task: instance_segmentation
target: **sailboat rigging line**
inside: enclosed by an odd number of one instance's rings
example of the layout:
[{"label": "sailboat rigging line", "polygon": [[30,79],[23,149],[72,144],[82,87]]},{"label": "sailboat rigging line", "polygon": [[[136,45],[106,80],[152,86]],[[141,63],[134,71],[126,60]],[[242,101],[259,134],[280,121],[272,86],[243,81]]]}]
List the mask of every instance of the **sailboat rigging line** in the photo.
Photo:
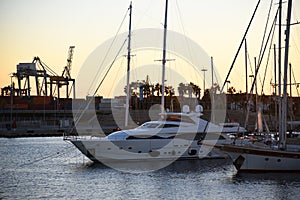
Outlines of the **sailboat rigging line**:
[{"label": "sailboat rigging line", "polygon": [[123,43],[117,54],[112,62],[109,67],[101,81],[97,87],[94,93],[93,92],[93,96],[95,96],[103,82],[108,74],[114,63],[119,56],[121,52],[121,51],[123,48],[127,40],[127,38],[126,38]]},{"label": "sailboat rigging line", "polygon": [[[295,82],[293,83],[297,83],[295,77],[294,71],[292,67],[292,73],[294,81]],[[296,85],[296,89],[298,97],[300,96],[299,93],[298,89],[297,84]]]},{"label": "sailboat rigging line", "polygon": [[267,47],[271,36],[272,31],[275,26],[276,22],[279,9],[278,9],[276,13],[276,15],[273,22],[271,31],[270,32],[267,39],[265,46],[264,46],[262,54],[261,59],[259,59],[258,64],[257,64],[255,72],[254,77],[250,91],[251,92],[252,92],[257,78],[258,72],[260,68],[262,60],[262,58],[263,58]]},{"label": "sailboat rigging line", "polygon": [[[95,91],[92,96],[94,97],[98,91],[103,82],[108,74],[114,63],[119,56],[121,51],[123,48],[127,40],[128,39],[125,39],[117,54],[110,65],[103,78],[99,84],[98,85]],[[80,115],[77,119],[77,114],[74,118],[77,120],[73,120],[75,121],[75,127],[79,122],[79,121],[83,115],[85,111],[89,108],[89,106],[91,103],[93,99],[94,98],[90,98],[90,99],[87,104],[84,110],[78,114],[79,115]],[[80,108],[81,110],[81,107]]]},{"label": "sailboat rigging line", "polygon": [[[270,57],[271,52],[272,48],[272,42],[271,43],[270,41],[270,47],[268,53],[266,66],[263,78],[262,87],[261,95],[262,95],[264,91],[264,87],[266,76],[267,71]],[[275,25],[272,27],[273,29],[271,40],[271,41],[274,41],[273,40],[275,33]],[[272,32],[272,29],[271,30]]]},{"label": "sailboat rigging line", "polygon": [[[255,66],[255,70],[256,68],[254,78],[252,81],[251,89],[250,90],[250,94],[253,94],[253,91],[257,76],[259,68],[260,64],[261,66],[262,59],[264,54],[269,41],[272,31],[273,29],[273,33],[272,37],[273,39],[274,34],[276,19],[277,21],[277,16],[279,12],[279,9],[278,9],[272,25],[272,27],[268,36],[267,41],[265,45],[261,59],[260,59],[258,64],[259,65]],[[249,114],[250,108],[250,103],[253,97],[251,95],[247,102],[247,113],[246,115],[244,127],[247,127],[248,123]],[[253,70],[251,64],[251,60],[250,62],[250,66],[252,74],[253,74]],[[248,58],[250,61],[249,55],[248,53]],[[256,89],[257,91],[257,88]]]},{"label": "sailboat rigging line", "polygon": [[68,153],[70,152],[66,150],[73,149],[73,146],[68,146],[70,147],[65,148],[63,151],[54,153],[38,159],[32,161],[27,163],[22,164],[18,167],[22,167],[28,165],[34,164],[38,162],[43,161],[50,158],[55,158],[63,155],[67,153]]},{"label": "sailboat rigging line", "polygon": [[255,9],[250,21],[246,30],[240,44],[238,48],[238,50],[235,56],[228,73],[225,79],[222,87],[220,93],[222,93],[229,77],[234,65],[239,53],[242,46],[247,35],[249,29],[251,25],[258,8],[259,4],[260,4],[261,0],[258,0],[258,2]]},{"label": "sailboat rigging line", "polygon": [[92,81],[90,86],[88,90],[89,93],[90,91],[92,86],[95,85],[96,80],[100,72],[100,70],[104,63],[114,43],[117,37],[124,22],[128,13],[129,9],[130,8],[128,8],[123,18],[121,23],[118,28],[118,29],[113,39],[113,40],[110,45],[100,65],[100,67],[99,67],[97,72]]},{"label": "sailboat rigging line", "polygon": [[[215,84],[216,82],[219,86],[219,81],[217,76],[216,73],[215,67],[216,68],[215,66],[213,69],[214,75],[215,81],[216,79]],[[213,84],[213,83],[212,82],[212,84]]]},{"label": "sailboat rigging line", "polygon": [[253,70],[252,63],[251,61],[249,52],[247,52],[247,57],[249,64],[251,72],[251,74],[253,74]]},{"label": "sailboat rigging line", "polygon": [[293,48],[295,48],[297,53],[299,54],[298,58],[300,58],[300,51],[297,45],[297,42],[295,41],[299,40],[300,42],[300,37],[295,39],[293,35],[291,35],[291,38],[293,42],[293,46],[292,44]]},{"label": "sailboat rigging line", "polygon": [[194,57],[192,55],[191,46],[188,44],[190,44],[187,40],[188,37],[186,35],[185,29],[183,25],[182,14],[180,8],[179,4],[178,6],[178,2],[177,0],[174,2],[176,2],[175,4],[178,11],[178,16],[180,24],[184,37],[185,42],[187,46],[189,57],[190,55],[190,59],[191,57],[193,61],[194,59]]},{"label": "sailboat rigging line", "polygon": [[261,45],[260,54],[259,52],[259,57],[258,57],[260,61],[262,54],[261,56],[262,52],[262,51],[266,35],[267,31],[267,28],[269,23],[270,15],[273,4],[273,0],[271,0],[270,5],[269,12],[268,10],[268,15],[265,27],[262,41]]},{"label": "sailboat rigging line", "polygon": [[[262,60],[263,59],[262,57],[262,53],[265,40],[266,35],[269,22],[270,18],[270,14],[272,9],[273,4],[273,0],[272,0],[270,4],[270,9],[269,7],[268,15],[265,27],[262,41],[261,46],[261,48],[259,54],[258,60]],[[261,81],[261,77],[259,77],[260,82],[262,86],[261,93],[262,95],[264,91],[264,86],[266,75],[267,68],[269,60],[270,55],[270,51],[269,49],[267,61],[267,67],[266,65],[263,81]],[[270,31],[272,31],[273,28],[273,32],[271,42],[273,39],[273,38],[275,30],[275,24],[273,27],[273,24]],[[277,13],[275,18],[276,20],[277,18]],[[277,11],[278,13],[278,10]]]},{"label": "sailboat rigging line", "polygon": [[[95,85],[96,79],[98,76],[100,72],[101,67],[103,66],[104,62],[106,59],[117,37],[123,24],[125,20],[127,15],[130,8],[128,8],[122,20],[121,24],[120,24],[112,42],[111,43],[102,61],[95,76],[94,77],[88,90],[88,94],[91,89],[92,86]],[[127,39],[126,38],[122,46],[118,52],[116,57],[115,58],[112,63],[101,82],[98,86],[96,90],[93,94],[93,96],[95,96],[98,90],[109,71],[124,45]],[[80,113],[77,113],[74,117],[75,125],[78,123],[82,116],[84,112]],[[84,109],[84,111],[87,110],[87,109],[90,104],[92,100],[92,98],[91,98],[88,103]],[[84,104],[80,106],[79,109],[82,109],[82,106],[84,106]]]},{"label": "sailboat rigging line", "polygon": [[[124,60],[125,59],[121,59],[120,67],[118,67],[118,70],[116,74],[119,74],[120,70],[121,70],[124,63],[123,64]],[[116,75],[113,81],[113,83],[116,83],[118,76]],[[113,88],[114,87],[110,87],[108,94],[110,94]]]}]

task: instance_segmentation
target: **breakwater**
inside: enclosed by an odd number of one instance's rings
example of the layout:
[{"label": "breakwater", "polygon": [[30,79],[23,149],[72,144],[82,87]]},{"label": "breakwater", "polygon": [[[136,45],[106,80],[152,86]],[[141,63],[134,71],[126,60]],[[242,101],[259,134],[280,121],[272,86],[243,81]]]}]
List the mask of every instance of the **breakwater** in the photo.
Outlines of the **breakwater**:
[{"label": "breakwater", "polygon": [[[32,137],[55,136],[62,136],[64,132],[72,128],[73,122],[73,115],[72,111],[40,111],[36,110],[34,111],[14,111],[13,119],[15,124],[15,128],[10,122],[10,118],[5,118],[7,119],[0,122],[0,137]],[[105,111],[106,112],[96,111],[97,118],[95,120],[96,123],[100,124],[102,131],[106,135],[116,130],[124,124],[124,110],[120,110],[114,113]],[[130,113],[131,122],[130,127],[133,127],[137,125],[153,119],[149,114],[149,110],[131,110]],[[246,112],[241,110],[227,110],[226,113],[225,122],[236,122],[240,124],[240,126],[244,126],[245,122]],[[274,116],[265,114],[264,113],[263,118],[271,131],[274,131],[277,124]],[[255,128],[256,118],[256,112],[250,112],[247,129],[252,132]],[[202,118],[208,121],[211,121],[210,111],[206,109],[203,114]],[[91,135],[100,132],[97,130],[92,130],[92,124],[90,127],[88,123],[84,125],[87,129],[91,129]],[[294,125],[293,129],[298,129],[300,128]],[[5,114],[9,117],[9,111]],[[288,127],[289,130],[292,127]]]}]

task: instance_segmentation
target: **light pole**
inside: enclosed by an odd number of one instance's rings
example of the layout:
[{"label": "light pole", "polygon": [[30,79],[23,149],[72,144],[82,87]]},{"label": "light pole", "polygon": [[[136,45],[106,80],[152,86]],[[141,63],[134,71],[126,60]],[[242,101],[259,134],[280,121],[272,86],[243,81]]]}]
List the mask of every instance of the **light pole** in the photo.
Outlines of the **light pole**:
[{"label": "light pole", "polygon": [[232,83],[228,80],[226,81],[227,85],[227,92],[225,93],[228,93],[228,84]]},{"label": "light pole", "polygon": [[204,75],[203,82],[203,97],[205,93],[205,72],[208,70],[204,68],[200,71],[203,71]]},{"label": "light pole", "polygon": [[10,108],[10,126],[12,126],[12,121],[13,123],[12,117],[12,113],[13,99],[13,84],[12,80],[13,76],[11,73],[10,78],[11,78],[10,93],[10,97],[11,95],[10,101],[10,105],[11,103]]},{"label": "light pole", "polygon": [[[253,75],[249,75],[249,76],[251,79],[251,86],[253,83],[254,75],[252,74]],[[253,90],[250,91],[251,99],[253,98],[252,95],[253,93],[254,87]],[[255,85],[254,85],[255,87],[257,86]],[[256,107],[255,108],[256,110]]]},{"label": "light pole", "polygon": [[[251,75],[248,76],[251,78],[251,84],[252,86],[253,82],[254,75],[253,74]],[[252,95],[252,91],[250,91],[251,93]]]}]

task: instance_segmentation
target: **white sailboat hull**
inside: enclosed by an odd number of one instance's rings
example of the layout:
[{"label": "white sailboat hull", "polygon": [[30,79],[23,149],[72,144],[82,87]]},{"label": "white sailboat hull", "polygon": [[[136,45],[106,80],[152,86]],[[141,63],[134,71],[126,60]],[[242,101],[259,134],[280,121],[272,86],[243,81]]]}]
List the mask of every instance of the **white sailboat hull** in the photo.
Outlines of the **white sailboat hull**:
[{"label": "white sailboat hull", "polygon": [[292,152],[276,150],[268,149],[262,149],[251,147],[229,146],[224,146],[219,147],[223,150],[227,152],[232,159],[234,165],[238,171],[255,171],[278,172],[289,172],[300,171],[300,152]]}]

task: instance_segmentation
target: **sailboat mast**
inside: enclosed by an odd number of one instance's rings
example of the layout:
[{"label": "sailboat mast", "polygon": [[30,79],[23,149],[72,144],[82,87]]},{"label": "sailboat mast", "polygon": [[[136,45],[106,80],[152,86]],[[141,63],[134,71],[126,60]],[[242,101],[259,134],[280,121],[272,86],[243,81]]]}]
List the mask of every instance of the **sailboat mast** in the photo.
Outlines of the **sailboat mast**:
[{"label": "sailboat mast", "polygon": [[131,25],[132,7],[132,2],[130,2],[129,11],[130,9],[129,16],[129,25],[128,42],[128,46],[127,63],[127,84],[126,93],[126,103],[125,108],[126,106],[125,115],[125,127],[128,126],[129,108],[129,99],[131,95],[130,94],[129,82],[130,80],[130,69],[131,51]]},{"label": "sailboat mast", "polygon": [[245,43],[245,77],[246,81],[245,79],[246,83],[246,98],[248,101],[248,63],[247,54],[248,56],[247,42],[246,37],[244,41]]},{"label": "sailboat mast", "polygon": [[290,30],[291,13],[292,7],[292,0],[289,0],[288,3],[287,20],[287,24],[285,34],[286,34],[285,47],[284,67],[284,72],[283,87],[283,91],[282,110],[282,121],[281,119],[282,124],[282,128],[280,146],[282,149],[286,149],[286,134],[287,128],[286,124],[287,116],[287,76],[289,57],[288,59],[289,54],[289,50]]},{"label": "sailboat mast", "polygon": [[162,86],[161,90],[162,94],[161,101],[161,112],[164,112],[165,108],[164,92],[165,88],[165,72],[166,56],[166,47],[167,31],[167,20],[168,4],[168,0],[166,0],[165,10],[165,14],[164,29],[163,47],[163,51],[162,66]]},{"label": "sailboat mast", "polygon": [[214,66],[213,57],[211,57],[211,74],[212,86],[211,101],[211,120],[214,124],[215,122],[215,117],[214,112],[215,108],[215,104],[214,101],[215,103],[214,97],[216,92],[216,88],[214,88]]},{"label": "sailboat mast", "polygon": [[281,142],[282,125],[281,121],[282,117],[282,100],[281,96],[282,92],[281,87],[281,68],[282,64],[281,57],[282,59],[281,52],[282,30],[282,0],[280,0],[279,3],[279,28],[278,45],[278,106],[279,110],[278,114],[279,128],[279,139]]},{"label": "sailboat mast", "polygon": [[278,122],[278,117],[277,119],[278,114],[277,107],[278,109],[277,104],[278,106],[277,90],[277,77],[276,79],[277,75],[277,68],[276,64],[277,60],[276,51],[276,44],[274,44],[274,89],[275,105],[275,132],[277,132],[278,128],[277,130],[278,126],[277,128]]}]

